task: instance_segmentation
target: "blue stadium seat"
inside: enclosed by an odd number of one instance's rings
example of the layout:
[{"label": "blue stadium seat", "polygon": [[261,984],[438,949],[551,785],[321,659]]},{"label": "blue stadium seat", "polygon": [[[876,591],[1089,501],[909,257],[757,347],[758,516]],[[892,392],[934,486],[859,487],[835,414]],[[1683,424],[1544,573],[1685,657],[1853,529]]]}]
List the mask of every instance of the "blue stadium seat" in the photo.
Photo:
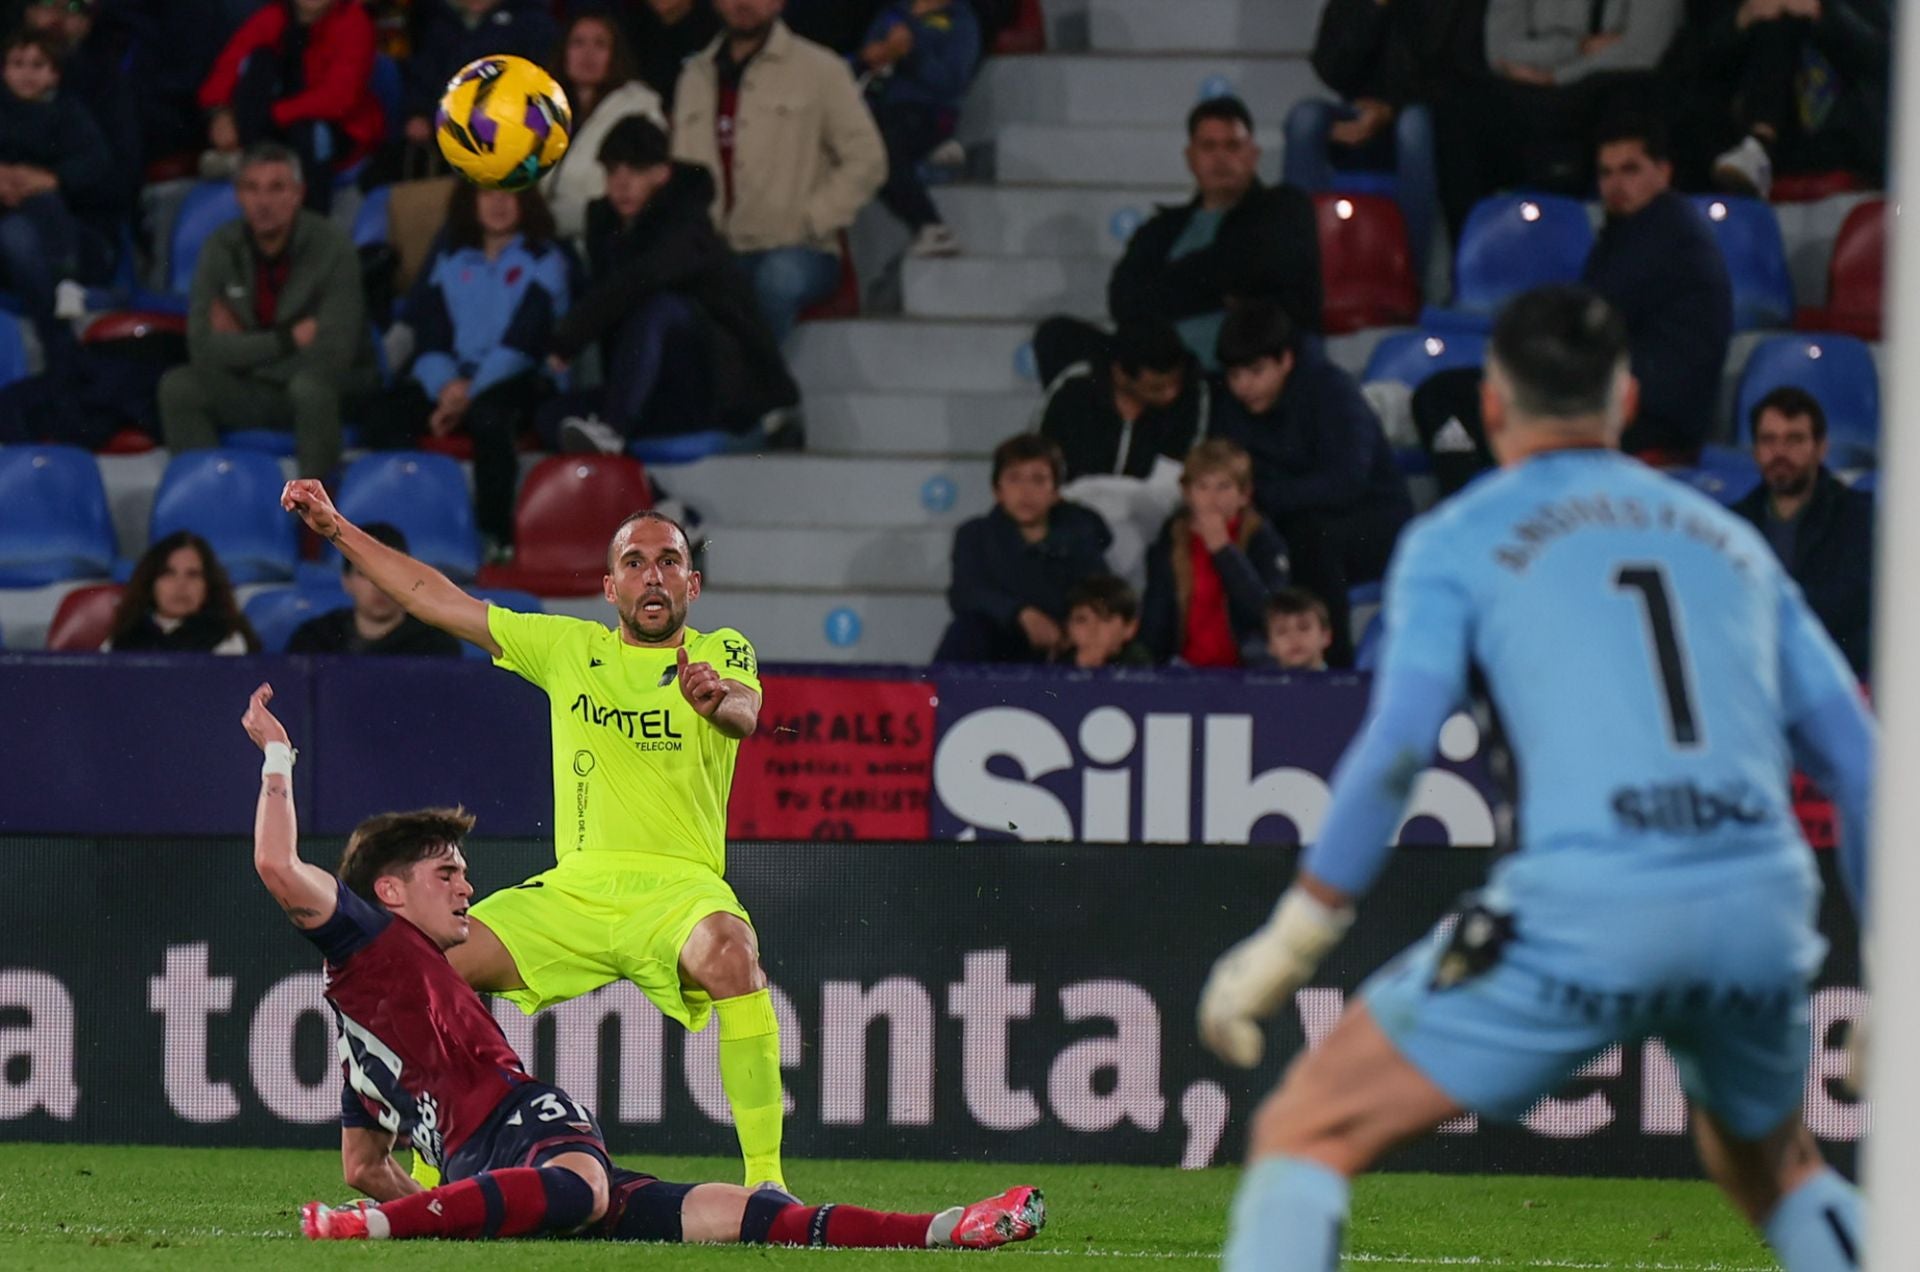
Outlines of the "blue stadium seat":
[{"label": "blue stadium seat", "polygon": [[1870,469],[1856,475],[1850,483],[1852,489],[1873,495],[1877,498],[1878,476],[1878,469]]},{"label": "blue stadium seat", "polygon": [[23,327],[19,321],[9,316],[0,315],[0,387],[4,387],[25,378],[29,374],[28,356]]},{"label": "blue stadium seat", "polygon": [[310,619],[335,610],[349,607],[352,603],[346,592],[338,587],[337,582],[332,590],[301,587],[278,588],[260,592],[247,601],[243,611],[260,638],[264,653],[283,653],[293,632]]},{"label": "blue stadium seat", "polygon": [[1691,197],[1713,231],[1732,282],[1734,327],[1738,330],[1792,327],[1794,314],[1794,298],[1781,228],[1771,205],[1758,199],[1717,195]]},{"label": "blue stadium seat", "polygon": [[107,576],[118,551],[107,498],[94,457],[82,448],[63,446],[14,446],[0,449],[0,588],[33,588],[69,579]]},{"label": "blue stadium seat", "polygon": [[293,576],[298,558],[298,521],[280,508],[279,500],[285,477],[277,460],[258,452],[230,449],[186,451],[169,462],[156,493],[149,528],[149,542],[184,528],[207,538],[235,584],[286,580]]},{"label": "blue stadium seat", "polygon": [[480,546],[471,496],[461,465],[446,456],[414,452],[390,452],[364,456],[349,467],[340,483],[336,506],[354,523],[389,522],[407,537],[410,554],[460,580],[471,579],[480,569]]},{"label": "blue stadium seat", "polygon": [[1783,385],[1794,385],[1807,391],[1821,403],[1828,422],[1831,465],[1836,468],[1874,464],[1877,455],[1881,408],[1877,370],[1868,344],[1855,337],[1829,333],[1784,335],[1767,339],[1755,347],[1740,378],[1737,400],[1737,428],[1742,446],[1751,446],[1751,409],[1768,392]]},{"label": "blue stadium seat", "polygon": [[[289,429],[255,428],[228,431],[220,434],[223,446],[233,449],[255,452],[278,458],[289,458],[296,455],[297,449],[295,434]],[[343,447],[354,450],[359,444],[359,436],[356,428],[348,425],[343,427]]]},{"label": "blue stadium seat", "polygon": [[357,249],[389,242],[390,224],[388,215],[391,192],[391,186],[380,186],[367,193],[355,215],[352,230],[352,238]]},{"label": "blue stadium seat", "polygon": [[1391,334],[1382,339],[1370,356],[1362,379],[1364,383],[1397,382],[1416,390],[1430,376],[1440,371],[1484,366],[1488,338],[1484,333],[1468,330],[1414,330]]},{"label": "blue stadium seat", "polygon": [[1449,309],[1426,311],[1421,325],[1487,326],[1507,299],[1542,284],[1577,281],[1594,241],[1593,229],[1583,202],[1559,195],[1514,194],[1489,197],[1474,206],[1462,231],[1455,257],[1455,293]]},{"label": "blue stadium seat", "polygon": [[649,466],[687,464],[730,451],[734,447],[735,435],[721,430],[707,430],[689,433],[638,438],[631,442],[628,448],[629,453]]},{"label": "blue stadium seat", "polygon": [[1709,445],[1703,448],[1696,466],[1669,470],[1670,476],[1691,486],[1725,506],[1738,502],[1753,490],[1761,481],[1761,473],[1749,452],[1731,447]]},{"label": "blue stadium seat", "polygon": [[[472,595],[493,605],[519,613],[545,613],[543,602],[530,592],[508,588],[469,588]],[[471,659],[488,660],[488,655],[476,645],[463,641],[461,647],[463,656]]]},{"label": "blue stadium seat", "polygon": [[397,136],[402,130],[404,122],[402,118],[403,80],[397,60],[385,54],[377,53],[368,85],[380,103],[386,118],[388,136]]},{"label": "blue stadium seat", "polygon": [[241,216],[235,188],[230,181],[201,181],[191,188],[180,205],[170,238],[168,262],[168,290],[183,299],[189,294],[199,255],[206,241],[215,230]]}]

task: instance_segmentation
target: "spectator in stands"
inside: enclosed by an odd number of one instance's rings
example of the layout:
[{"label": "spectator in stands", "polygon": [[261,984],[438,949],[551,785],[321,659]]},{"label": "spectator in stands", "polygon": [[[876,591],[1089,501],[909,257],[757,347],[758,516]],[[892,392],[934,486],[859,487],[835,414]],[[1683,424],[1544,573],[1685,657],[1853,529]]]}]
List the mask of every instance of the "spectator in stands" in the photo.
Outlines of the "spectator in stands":
[{"label": "spectator in stands", "polygon": [[915,235],[907,251],[914,256],[949,256],[959,253],[960,244],[934,204],[918,171],[923,160],[953,134],[959,111],[981,54],[980,26],[968,0],[894,0],[873,20],[856,60],[870,78],[866,93],[886,148],[888,173],[879,197],[888,210]]},{"label": "spectator in stands", "polygon": [[1066,640],[1073,666],[1083,669],[1111,666],[1128,667],[1152,666],[1153,658],[1137,638],[1140,626],[1138,598],[1130,585],[1114,575],[1098,574],[1082,580],[1068,592]]},{"label": "spectator in stands", "polygon": [[709,219],[714,185],[706,168],[671,161],[666,135],[645,117],[629,116],[610,129],[597,155],[605,171],[607,196],[590,204],[586,220],[591,285],[554,331],[552,356],[561,369],[598,341],[609,376],[602,389],[558,398],[543,414],[563,450],[619,453],[634,438],[722,427],[737,432],[759,431],[774,445],[798,445],[797,388],[745,274]]},{"label": "spectator in stands", "polygon": [[721,29],[710,0],[577,0],[570,8],[573,13],[616,9],[624,25],[629,45],[635,52],[639,77],[658,93],[667,111],[672,110],[678,78],[686,61],[709,44]]},{"label": "spectator in stands", "polygon": [[1267,604],[1274,591],[1288,582],[1286,547],[1271,525],[1252,507],[1253,479],[1251,458],[1241,444],[1217,438],[1197,445],[1186,459],[1181,480],[1183,507],[1171,517],[1148,555],[1148,581],[1143,610],[1142,639],[1157,662],[1175,661],[1195,667],[1237,667],[1264,645]]},{"label": "spectator in stands", "polygon": [[557,242],[552,216],[538,190],[484,190],[462,180],[452,187],[441,245],[411,291],[403,309],[416,337],[416,355],[407,374],[363,413],[365,440],[371,448],[409,447],[423,434],[441,438],[463,429],[473,438],[476,515],[491,559],[503,560],[511,540],[519,436],[531,425],[533,409],[555,391],[550,369],[545,364],[556,322],[569,305],[569,261]]},{"label": "spectator in stands", "polygon": [[439,163],[433,139],[433,124],[439,100],[448,81],[464,66],[484,56],[506,54],[545,64],[558,40],[559,32],[547,0],[417,0],[416,35],[412,54],[403,66],[403,142],[422,151]]},{"label": "spectator in stands", "polygon": [[1870,672],[1874,538],[1873,497],[1843,485],[1825,465],[1828,450],[1826,417],[1819,401],[1801,388],[1783,385],[1764,396],[1753,408],[1751,419],[1754,457],[1764,482],[1731,509],[1760,529],[1857,675],[1864,679]]},{"label": "spectator in stands", "polygon": [[[354,654],[457,657],[462,653],[458,639],[407,614],[403,608],[343,559],[341,584],[352,600],[352,605],[309,619],[293,632],[284,651],[290,654]],[[371,539],[405,554],[409,546],[403,533],[390,523],[374,522],[361,527]]]},{"label": "spectator in stands", "polygon": [[948,597],[953,616],[934,656],[937,662],[1049,662],[1065,652],[1068,593],[1077,583],[1105,571],[1103,559],[1111,534],[1096,513],[1060,498],[1064,463],[1057,444],[1031,432],[1006,439],[994,451],[992,472],[996,509],[961,525],[955,533]]},{"label": "spectator in stands", "polygon": [[1583,281],[1621,311],[1630,334],[1632,370],[1640,385],[1639,409],[1622,440],[1622,448],[1654,463],[1691,464],[1712,426],[1722,369],[1732,332],[1732,289],[1724,259],[1704,215],[1686,198],[1670,189],[1672,174],[1666,131],[1656,119],[1623,117],[1600,130],[1597,149],[1600,193],[1607,218],[1583,269]]},{"label": "spectator in stands", "polygon": [[266,140],[284,143],[298,156],[307,178],[305,206],[323,214],[331,206],[334,173],[359,161],[379,145],[386,132],[385,114],[370,85],[376,44],[373,23],[357,0],[272,0],[246,21],[225,46],[199,92],[200,105],[209,112],[208,135],[212,150],[202,160],[202,176],[216,179],[234,173],[244,148]]},{"label": "spectator in stands", "polygon": [[1720,189],[1767,198],[1775,171],[1848,170],[1877,187],[1885,181],[1888,134],[1892,4],[1887,0],[1716,0],[1712,17],[1703,24],[1703,70],[1726,88],[1739,141],[1715,160],[1712,173]]},{"label": "spectator in stands", "polygon": [[572,108],[572,129],[568,151],[540,183],[560,236],[573,241],[585,233],[587,204],[605,194],[605,173],[598,161],[600,147],[611,128],[623,118],[642,116],[664,130],[667,122],[658,93],[636,78],[632,51],[618,25],[609,14],[590,12],[573,17],[567,25],[553,71]]},{"label": "spectator in stands", "polygon": [[24,11],[24,26],[52,34],[60,44],[59,74],[60,92],[84,104],[111,152],[120,208],[130,208],[142,178],[145,162],[141,123],[132,79],[122,67],[129,60],[124,31],[116,31],[113,24],[97,23],[95,0],[35,0]]},{"label": "spectator in stands", "polygon": [[1267,652],[1281,671],[1324,671],[1328,669],[1327,654],[1333,640],[1333,631],[1327,604],[1305,588],[1289,587],[1278,590],[1268,603],[1266,623]]},{"label": "spectator in stands", "polygon": [[1219,353],[1229,391],[1216,417],[1215,434],[1240,442],[1252,457],[1255,505],[1287,543],[1292,577],[1327,601],[1333,632],[1332,663],[1345,667],[1352,661],[1348,592],[1352,586],[1381,579],[1400,531],[1413,514],[1409,493],[1379,423],[1351,376],[1326,358],[1313,343],[1298,339],[1290,316],[1276,304],[1261,301],[1231,310],[1221,331]]},{"label": "spectator in stands", "polygon": [[1299,330],[1317,331],[1321,321],[1322,293],[1315,214],[1309,196],[1289,186],[1267,187],[1256,176],[1260,152],[1254,140],[1252,115],[1241,100],[1226,95],[1202,102],[1188,114],[1186,160],[1198,188],[1187,204],[1162,209],[1135,232],[1111,277],[1108,295],[1110,312],[1117,324],[1148,317],[1174,322],[1188,346],[1209,370],[1215,369],[1216,338],[1225,312],[1233,301],[1270,300],[1283,307]]},{"label": "spectator in stands", "polygon": [[676,93],[672,132],[673,158],[705,166],[716,184],[715,221],[747,271],[776,340],[783,346],[801,311],[834,292],[841,268],[839,236],[885,181],[885,145],[845,62],[827,49],[794,35],[779,18],[784,0],[714,0],[725,31],[685,65]]},{"label": "spectator in stands", "polygon": [[260,652],[260,641],[239,608],[230,580],[210,544],[192,532],[181,529],[153,543],[139,559],[121,595],[103,651],[196,652],[231,655]]},{"label": "spectator in stands", "polygon": [[165,444],[174,452],[219,445],[220,428],[290,428],[295,435],[297,468],[302,476],[325,478],[338,462],[342,441],[341,396],[373,388],[375,381],[356,252],[347,234],[322,215],[302,208],[303,180],[299,156],[280,143],[266,142],[248,148],[235,179],[242,217],[213,231],[200,253],[189,303],[188,364],[169,371],[158,387]]},{"label": "spectator in stands", "polygon": [[64,279],[100,280],[111,270],[114,256],[112,211],[116,189],[112,155],[85,107],[60,91],[60,45],[51,33],[24,29],[7,40],[0,103],[0,274],[7,288],[20,296],[42,345],[49,382],[63,381],[74,372],[78,345],[68,324],[56,315],[57,288]]}]

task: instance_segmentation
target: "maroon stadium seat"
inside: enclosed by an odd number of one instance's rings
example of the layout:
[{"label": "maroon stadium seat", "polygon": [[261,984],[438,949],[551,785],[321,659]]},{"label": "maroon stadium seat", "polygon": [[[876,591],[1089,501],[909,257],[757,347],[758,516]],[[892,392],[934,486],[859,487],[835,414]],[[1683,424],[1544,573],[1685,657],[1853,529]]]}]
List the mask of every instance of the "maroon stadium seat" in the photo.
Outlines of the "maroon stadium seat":
[{"label": "maroon stadium seat", "polygon": [[1404,219],[1396,202],[1385,196],[1328,192],[1314,195],[1323,291],[1323,329],[1327,335],[1345,334],[1369,327],[1405,325],[1415,320],[1420,308],[1419,288],[1414,275]]},{"label": "maroon stadium seat", "polygon": [[1862,202],[1848,214],[1836,237],[1829,267],[1828,304],[1823,308],[1802,309],[1795,322],[1801,330],[1842,332],[1870,341],[1881,340],[1886,242],[1887,200],[1878,198]]},{"label": "maroon stadium seat", "polygon": [[860,285],[855,269],[849,235],[843,230],[839,235],[840,269],[839,278],[833,293],[803,310],[798,317],[803,321],[859,317],[861,309]]},{"label": "maroon stadium seat", "polygon": [[50,651],[96,652],[111,630],[113,616],[123,589],[118,583],[100,583],[80,587],[68,593],[60,602],[48,632],[47,647]]},{"label": "maroon stadium seat", "polygon": [[1815,202],[1835,195],[1861,190],[1861,180],[1853,173],[1841,170],[1827,171],[1780,174],[1776,176],[1770,192],[1769,201],[1776,203]]},{"label": "maroon stadium seat", "polygon": [[545,597],[598,594],[606,568],[606,549],[614,528],[630,514],[652,507],[652,489],[641,464],[630,456],[564,455],[545,458],[526,476],[515,507],[515,559],[512,565],[483,567],[477,579],[481,587],[517,589]]},{"label": "maroon stadium seat", "polygon": [[1014,19],[996,37],[991,53],[996,55],[1044,53],[1047,46],[1045,17],[1040,0],[1020,0]]}]

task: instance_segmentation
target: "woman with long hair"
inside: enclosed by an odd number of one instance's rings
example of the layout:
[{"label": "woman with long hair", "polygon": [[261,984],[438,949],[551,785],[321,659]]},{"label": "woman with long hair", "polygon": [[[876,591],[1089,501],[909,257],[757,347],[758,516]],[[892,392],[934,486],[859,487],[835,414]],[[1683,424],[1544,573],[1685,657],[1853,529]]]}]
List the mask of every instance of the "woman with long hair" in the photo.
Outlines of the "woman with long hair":
[{"label": "woman with long hair", "polygon": [[480,188],[462,180],[453,186],[441,243],[403,303],[402,316],[415,333],[417,354],[406,374],[365,413],[364,440],[375,448],[408,448],[424,433],[441,438],[463,429],[472,437],[478,521],[493,559],[503,559],[510,543],[517,442],[534,407],[552,393],[554,385],[545,363],[553,326],[569,305],[569,262],[556,240],[552,213],[536,188],[515,192]]},{"label": "woman with long hair", "polygon": [[605,174],[597,159],[600,144],[615,122],[638,114],[667,129],[660,95],[638,78],[635,59],[625,34],[611,14],[592,10],[573,16],[548,67],[566,92],[573,114],[571,139],[566,155],[543,179],[540,187],[551,205],[560,235],[571,240],[585,234],[586,205],[605,194]]},{"label": "woman with long hair", "polygon": [[228,576],[209,543],[191,531],[179,530],[153,543],[140,558],[122,594],[103,650],[197,652],[226,655],[259,652],[261,643],[240,609]]}]

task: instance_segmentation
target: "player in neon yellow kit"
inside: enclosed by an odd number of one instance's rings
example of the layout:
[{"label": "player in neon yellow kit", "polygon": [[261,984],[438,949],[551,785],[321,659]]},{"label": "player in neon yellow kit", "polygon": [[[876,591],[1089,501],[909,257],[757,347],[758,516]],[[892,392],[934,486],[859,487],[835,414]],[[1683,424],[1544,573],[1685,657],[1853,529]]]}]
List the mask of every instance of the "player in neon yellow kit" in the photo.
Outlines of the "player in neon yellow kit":
[{"label": "player in neon yellow kit", "polygon": [[668,1016],[696,1032],[718,1015],[720,1069],[745,1161],[746,1183],[784,1185],[779,1149],[783,1116],[777,1023],[749,918],[724,878],[726,810],[738,745],[756,728],[761,701],[754,648],[732,628],[702,634],[685,625],[688,609],[701,590],[686,536],[677,523],[655,512],[636,513],[616,529],[609,547],[605,597],[619,615],[617,631],[583,619],[509,612],[472,597],[431,567],[377,542],[342,517],[318,481],[288,482],[281,502],[415,617],[486,649],[496,663],[544,689],[551,701],[557,865],[521,885],[496,892],[473,907],[470,940],[448,953],[456,968],[478,991],[506,996],[529,1014],[620,979],[630,980]]}]

